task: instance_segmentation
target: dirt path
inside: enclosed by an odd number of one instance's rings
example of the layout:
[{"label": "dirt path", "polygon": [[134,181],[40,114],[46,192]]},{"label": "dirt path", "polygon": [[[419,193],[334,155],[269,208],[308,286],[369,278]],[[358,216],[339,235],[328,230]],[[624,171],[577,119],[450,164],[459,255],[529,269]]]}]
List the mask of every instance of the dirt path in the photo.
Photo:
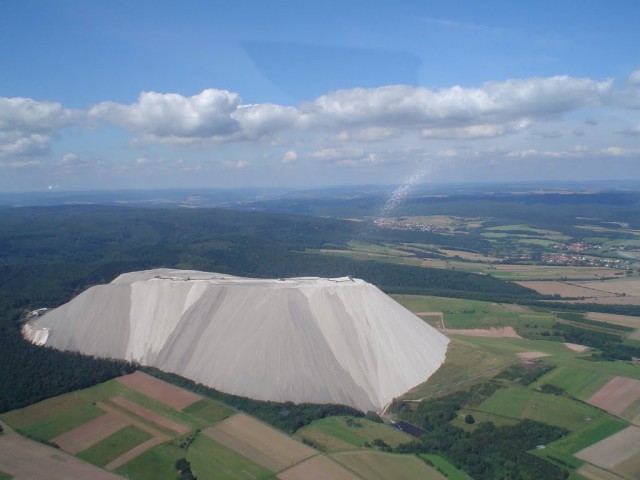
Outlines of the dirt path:
[{"label": "dirt path", "polygon": [[191,430],[191,427],[173,421],[167,418],[137,404],[121,396],[111,397],[110,401],[121,407],[142,418],[163,427],[173,431],[181,435],[185,434]]},{"label": "dirt path", "polygon": [[74,455],[88,448],[115,433],[128,425],[128,421],[122,417],[109,413],[105,414],[87,422],[52,439],[52,441],[59,445],[64,450]]},{"label": "dirt path", "polygon": [[127,422],[136,427],[163,441],[168,441],[171,437],[160,431],[140,421],[132,415],[130,415],[110,405],[103,402],[98,402],[97,406],[107,412],[115,414],[121,417],[127,421]]},{"label": "dirt path", "polygon": [[135,447],[114,460],[105,466],[105,469],[110,470],[114,470],[127,463],[158,444],[163,442],[158,438],[151,438],[145,442]]}]

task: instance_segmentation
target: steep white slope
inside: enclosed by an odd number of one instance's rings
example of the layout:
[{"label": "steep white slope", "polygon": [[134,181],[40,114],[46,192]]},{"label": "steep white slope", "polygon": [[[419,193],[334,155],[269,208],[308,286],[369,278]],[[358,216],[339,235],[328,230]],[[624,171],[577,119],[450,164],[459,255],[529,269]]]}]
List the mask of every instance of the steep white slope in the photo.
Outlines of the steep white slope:
[{"label": "steep white slope", "polygon": [[178,374],[229,393],[265,400],[348,404],[363,410],[380,410],[394,398],[427,379],[444,361],[448,339],[370,284],[360,280],[347,278],[337,279],[303,278],[274,280],[252,279],[204,272],[159,269],[122,275],[109,284],[93,287],[66,304],[33,321],[34,328],[49,328],[46,345],[100,356],[128,359]]}]

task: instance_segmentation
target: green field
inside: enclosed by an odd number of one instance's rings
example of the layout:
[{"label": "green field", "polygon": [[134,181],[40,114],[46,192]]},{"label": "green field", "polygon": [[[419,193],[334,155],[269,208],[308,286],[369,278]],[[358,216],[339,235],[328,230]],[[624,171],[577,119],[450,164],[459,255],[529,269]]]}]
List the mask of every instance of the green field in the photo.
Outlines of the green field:
[{"label": "green field", "polygon": [[123,466],[117,469],[117,473],[139,480],[156,480],[160,478],[176,478],[178,474],[175,468],[176,459],[185,458],[191,463],[191,469],[196,477],[202,480],[247,478],[264,479],[274,478],[273,473],[211,439],[203,435],[198,435],[187,451],[170,443],[166,443],[152,448]]},{"label": "green field", "polygon": [[539,312],[527,307],[474,300],[459,299],[429,296],[407,295],[391,295],[395,300],[414,313],[427,312],[442,312],[446,328],[460,329],[481,328],[512,326],[518,330],[528,330],[536,327],[541,328],[549,326],[554,322],[554,315],[550,312]]},{"label": "green field", "polygon": [[3,414],[1,418],[14,428],[18,429],[28,434],[41,439],[49,440],[90,420],[102,416],[104,412],[90,403],[84,402],[72,393],[59,397],[55,397],[24,408]]},{"label": "green field", "polygon": [[78,454],[78,457],[95,465],[103,467],[121,455],[125,453],[137,445],[151,438],[151,435],[131,425],[130,424],[117,432]]},{"label": "green field", "polygon": [[571,431],[582,429],[598,418],[607,415],[601,410],[587,404],[573,400],[567,397],[538,392],[527,388],[514,385],[497,391],[489,398],[476,408],[479,410],[491,414],[514,418],[528,418],[542,422],[563,427]]},{"label": "green field", "polygon": [[268,479],[275,478],[274,474],[244,457],[203,435],[198,435],[189,448],[186,457],[191,464],[192,470],[195,476],[201,480],[222,480],[242,478],[255,479]]},{"label": "green field", "polygon": [[419,385],[405,394],[402,399],[409,400],[414,400],[437,395],[447,394],[462,389],[466,389],[479,382],[485,381],[513,363],[515,359],[497,355],[483,348],[474,345],[468,342],[469,338],[452,338],[447,351],[445,362],[426,382]]},{"label": "green field", "polygon": [[577,467],[582,462],[571,455],[627,427],[628,423],[608,415],[604,415],[591,421],[590,424],[578,431],[573,432],[565,437],[550,444],[542,451],[536,451],[541,456],[551,456],[559,458]]},{"label": "green field", "polygon": [[412,437],[388,425],[374,422],[366,419],[349,417],[328,417],[314,422],[295,433],[298,438],[310,440],[326,451],[333,452],[358,448],[363,448],[366,442],[370,443],[376,439],[381,439],[391,446],[394,447],[402,443],[411,442]]},{"label": "green field", "polygon": [[169,444],[161,444],[145,452],[131,461],[116,470],[116,472],[129,478],[133,478],[137,480],[156,480],[162,478],[172,479],[177,477],[177,472],[175,468],[175,463],[177,459],[185,457],[184,450],[176,446]]},{"label": "green field", "polygon": [[494,226],[486,228],[487,231],[513,231],[528,232],[532,234],[536,234],[542,236],[547,236],[560,235],[560,232],[531,227],[527,225],[521,224],[514,224],[510,225],[504,225]]},{"label": "green field", "polygon": [[362,451],[334,454],[333,458],[368,480],[387,480],[391,478],[395,478],[407,480],[421,480],[425,479],[441,480],[445,480],[446,477],[438,472],[435,468],[429,466],[422,460],[416,456],[408,455],[399,455],[380,452]]},{"label": "green field", "polygon": [[0,480],[10,480],[14,478],[13,476],[4,472],[0,471]]},{"label": "green field", "polygon": [[559,366],[544,376],[544,378],[533,384],[534,387],[546,382],[564,389],[570,395],[583,400],[586,400],[609,381],[612,377],[611,373],[603,372],[598,367],[594,368],[593,362],[585,362],[583,368]]},{"label": "green field", "polygon": [[139,480],[156,480],[160,478],[174,479],[178,477],[174,462],[181,458],[186,458],[190,463],[194,475],[201,480],[250,478],[261,479],[267,479],[274,478],[273,473],[203,435],[198,435],[187,451],[172,444],[161,444],[149,450],[125,465],[117,469],[117,473]]},{"label": "green field", "polygon": [[211,424],[216,423],[230,416],[233,412],[231,409],[215,401],[206,398],[198,401],[182,410],[183,414],[189,415],[201,420],[207,424]]},{"label": "green field", "polygon": [[425,458],[435,465],[435,467],[445,474],[449,480],[474,480],[465,473],[457,468],[441,456],[434,454],[420,454],[419,457]]},{"label": "green field", "polygon": [[78,392],[78,397],[83,399],[87,402],[107,401],[114,396],[121,396],[162,416],[195,429],[203,427],[221,420],[230,415],[232,410],[221,404],[208,399],[204,399],[193,404],[182,411],[177,410],[165,404],[155,400],[123,385],[116,380],[112,380]]}]

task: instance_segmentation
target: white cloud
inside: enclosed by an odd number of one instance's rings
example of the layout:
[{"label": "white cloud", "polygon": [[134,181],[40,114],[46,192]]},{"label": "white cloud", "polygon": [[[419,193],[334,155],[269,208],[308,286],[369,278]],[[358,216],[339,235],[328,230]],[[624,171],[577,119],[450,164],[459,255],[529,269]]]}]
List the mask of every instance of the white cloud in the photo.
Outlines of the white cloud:
[{"label": "white cloud", "polygon": [[398,129],[389,127],[377,126],[371,126],[373,127],[361,128],[350,131],[343,130],[331,138],[332,141],[337,142],[355,141],[360,142],[377,142],[389,139],[399,135]]},{"label": "white cloud", "polygon": [[141,136],[144,140],[157,141],[185,138],[208,138],[212,139],[229,136],[240,129],[238,121],[232,118],[231,114],[236,111],[240,103],[240,95],[224,90],[207,89],[197,95],[186,97],[173,93],[164,94],[153,92],[143,92],[136,103],[127,105],[110,102],[104,102],[91,107],[89,111],[90,118],[110,122],[130,130]]},{"label": "white cloud", "polygon": [[297,110],[292,107],[283,106],[272,104],[263,104],[259,105],[241,105],[231,116],[238,121],[240,130],[239,139],[255,140],[266,136],[270,136],[290,129],[294,126],[298,118]]},{"label": "white cloud", "polygon": [[40,102],[27,98],[14,97],[14,98],[0,97],[0,156],[39,156],[49,153],[51,137],[59,130],[71,124],[79,119],[81,113],[64,108],[61,104],[52,102]]},{"label": "white cloud", "polygon": [[227,161],[223,162],[223,166],[227,168],[236,169],[242,169],[246,168],[249,164],[249,162],[245,160],[238,160],[236,161]]},{"label": "white cloud", "polygon": [[369,89],[359,88],[332,92],[300,107],[304,118],[303,124],[328,126],[335,125],[365,125],[400,126],[420,128],[458,128],[466,126],[512,122],[524,117],[547,118],[581,108],[601,104],[610,96],[612,81],[597,82],[590,79],[559,76],[546,78],[535,78],[486,83],[481,88],[465,88],[457,86],[439,90],[401,85],[395,85]]},{"label": "white cloud", "polygon": [[129,130],[138,135],[140,140],[150,142],[187,143],[254,140],[290,129],[296,121],[297,113],[294,108],[272,104],[241,105],[241,99],[238,94],[224,90],[208,89],[196,95],[188,97],[173,93],[164,94],[153,92],[143,92],[136,103],[128,105],[105,101],[90,108],[89,113],[90,118],[109,122]]},{"label": "white cloud", "polygon": [[425,138],[483,138],[501,135],[527,126],[530,118],[549,118],[580,108],[600,105],[607,101],[612,88],[612,81],[597,82],[590,79],[559,76],[546,78],[519,79],[487,83],[478,88],[451,87],[439,90],[401,85],[365,89],[359,88],[337,91],[322,96],[297,108],[273,104],[242,105],[239,94],[224,90],[208,89],[189,98],[175,93],[143,92],[135,103],[129,105],[110,102],[99,103],[88,110],[90,118],[109,122],[131,131],[142,141],[184,143],[254,141],[296,131],[321,128],[339,132],[333,141],[381,141],[398,135],[400,129],[421,130]]},{"label": "white cloud", "polygon": [[560,138],[563,136],[562,132],[551,130],[541,130],[539,131],[533,131],[529,134],[533,137],[535,137],[545,139],[549,139]]},{"label": "white cloud", "polygon": [[623,130],[616,132],[622,134],[632,136],[636,136],[640,135],[640,124],[639,124],[632,126]]},{"label": "white cloud", "polygon": [[64,165],[72,165],[76,164],[81,163],[81,162],[78,155],[73,153],[68,153],[64,155],[63,156],[61,162]]},{"label": "white cloud", "polygon": [[0,168],[17,169],[22,169],[38,167],[43,166],[44,162],[40,160],[16,160],[18,161],[4,162],[0,162]]},{"label": "white cloud", "polygon": [[50,136],[35,133],[19,132],[0,132],[0,157],[11,156],[40,156],[48,153],[50,148]]},{"label": "white cloud", "polygon": [[629,77],[628,79],[628,83],[634,85],[640,85],[640,69],[633,71],[632,73]]},{"label": "white cloud", "polygon": [[293,150],[289,150],[283,155],[282,160],[283,163],[294,163],[298,161],[298,156],[297,152]]},{"label": "white cloud", "polygon": [[502,125],[488,125],[472,125],[465,127],[439,128],[430,128],[421,130],[421,137],[426,138],[453,139],[467,139],[490,138],[501,136],[510,133],[516,132],[518,128],[506,127]]},{"label": "white cloud", "polygon": [[640,148],[632,149],[616,146],[611,146],[601,150],[600,152],[604,155],[615,157],[627,157],[636,156],[640,155]]},{"label": "white cloud", "polygon": [[342,166],[353,167],[363,165],[371,165],[383,163],[388,163],[386,156],[379,153],[372,152],[368,152],[361,148],[356,147],[350,148],[327,148],[315,151],[308,154],[309,158],[318,160],[338,166]]},{"label": "white cloud", "polygon": [[18,97],[12,98],[0,97],[0,132],[10,132],[14,131],[34,133],[50,133],[72,123],[77,118],[77,113],[64,108],[61,104],[52,102],[40,102],[27,98],[22,98]]},{"label": "white cloud", "polygon": [[360,158],[366,154],[362,148],[326,148],[319,150],[315,151],[308,154],[309,158],[327,161],[343,160],[351,157]]}]

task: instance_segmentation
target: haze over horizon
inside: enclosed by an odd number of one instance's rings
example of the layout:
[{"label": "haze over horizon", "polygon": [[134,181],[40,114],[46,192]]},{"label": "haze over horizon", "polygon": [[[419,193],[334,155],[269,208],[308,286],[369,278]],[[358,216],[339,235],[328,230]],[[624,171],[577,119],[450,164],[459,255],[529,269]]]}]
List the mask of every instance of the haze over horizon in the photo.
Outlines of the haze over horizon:
[{"label": "haze over horizon", "polygon": [[261,2],[90,2],[3,1],[0,12],[0,142],[0,190],[21,191],[189,187],[300,187],[334,185],[556,180],[640,179],[640,34],[640,4],[634,1],[455,2],[339,3]]}]

